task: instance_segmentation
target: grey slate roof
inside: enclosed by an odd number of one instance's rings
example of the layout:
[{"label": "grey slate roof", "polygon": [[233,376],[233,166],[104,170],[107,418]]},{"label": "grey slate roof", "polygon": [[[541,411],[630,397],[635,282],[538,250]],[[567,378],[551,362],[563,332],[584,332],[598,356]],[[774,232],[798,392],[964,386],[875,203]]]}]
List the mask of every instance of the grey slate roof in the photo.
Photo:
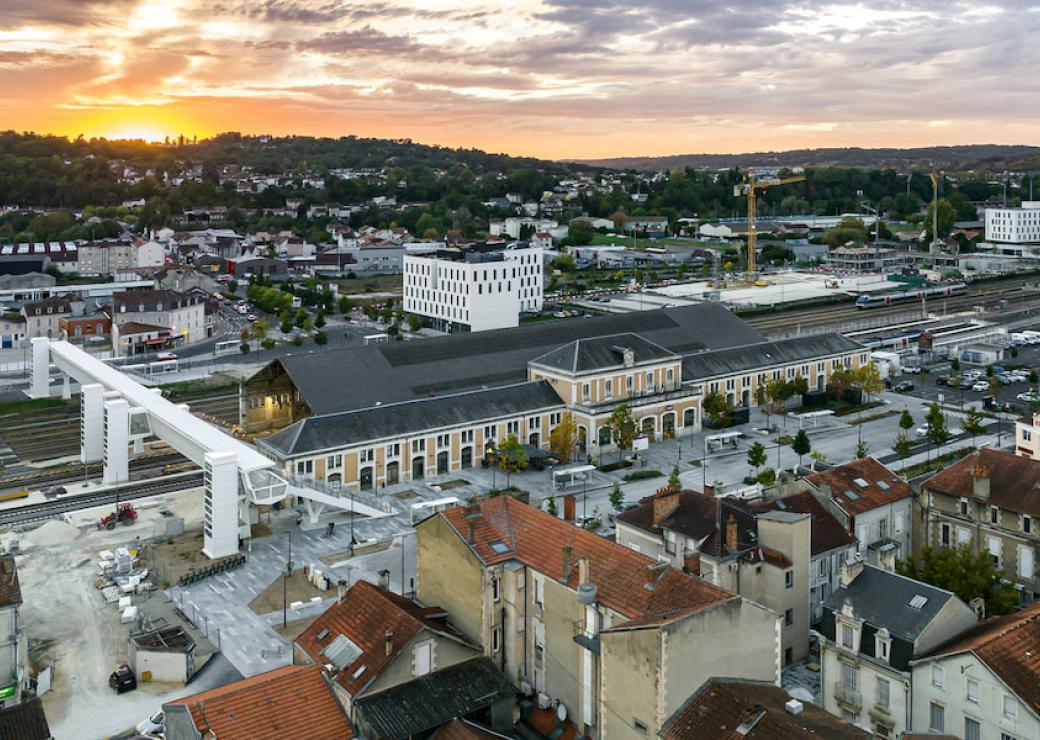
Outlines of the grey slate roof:
[{"label": "grey slate roof", "polygon": [[786,364],[863,349],[862,345],[836,332],[788,339],[782,341],[751,343],[737,346],[685,354],[683,358],[683,380],[693,380],[748,371],[777,364]]},{"label": "grey slate roof", "polygon": [[632,332],[675,353],[742,346],[765,340],[761,334],[721,306],[707,303],[674,308],[590,318],[539,322],[501,330],[444,336],[439,338],[289,355],[272,361],[284,369],[314,414],[323,414],[431,396],[522,382],[527,379],[527,362],[578,339]]},{"label": "grey slate roof", "polygon": [[358,699],[355,703],[359,728],[365,736],[382,739],[415,736],[436,728],[456,718],[464,717],[485,709],[502,700],[511,700],[516,690],[487,657],[480,657],[443,669],[389,689]]},{"label": "grey slate roof", "polygon": [[45,714],[42,702],[38,697],[23,700],[20,704],[13,706],[0,712],[0,740],[48,740],[52,737]]},{"label": "grey slate roof", "polygon": [[496,388],[378,406],[333,414],[307,417],[257,442],[261,446],[284,458],[386,438],[397,438],[419,432],[462,424],[476,424],[483,420],[562,406],[562,401],[547,381],[535,381]]},{"label": "grey slate roof", "polygon": [[[864,565],[863,570],[847,587],[837,589],[824,603],[824,608],[836,613],[840,610],[846,598],[851,599],[856,615],[877,628],[886,627],[891,634],[913,642],[950,600],[957,598],[953,593],[895,573],[888,572],[870,565]],[[909,605],[916,595],[927,598],[927,602],[918,609]]]},{"label": "grey slate roof", "polygon": [[624,350],[630,350],[633,354],[633,363],[638,364],[677,357],[674,353],[636,334],[629,332],[576,340],[532,360],[535,364],[572,373],[578,373],[613,368],[624,367]]}]

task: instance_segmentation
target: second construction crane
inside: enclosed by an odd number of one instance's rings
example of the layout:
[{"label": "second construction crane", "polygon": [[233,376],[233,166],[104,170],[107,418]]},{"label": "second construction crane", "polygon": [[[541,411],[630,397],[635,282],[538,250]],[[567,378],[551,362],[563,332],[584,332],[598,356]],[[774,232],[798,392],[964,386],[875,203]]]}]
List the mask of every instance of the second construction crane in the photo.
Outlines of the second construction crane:
[{"label": "second construction crane", "polygon": [[755,172],[749,171],[747,179],[744,183],[734,186],[734,195],[746,195],[748,200],[747,233],[747,268],[749,273],[754,273],[756,269],[756,245],[757,191],[770,187],[805,181],[805,177],[800,175],[783,178],[774,177],[757,181]]}]

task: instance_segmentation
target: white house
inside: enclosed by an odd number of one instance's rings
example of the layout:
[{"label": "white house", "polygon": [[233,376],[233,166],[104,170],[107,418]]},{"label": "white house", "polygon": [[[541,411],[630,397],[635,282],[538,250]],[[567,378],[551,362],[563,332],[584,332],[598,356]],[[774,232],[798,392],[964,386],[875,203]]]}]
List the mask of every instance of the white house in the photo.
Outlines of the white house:
[{"label": "white house", "polygon": [[1032,604],[1022,611],[988,620],[912,663],[912,729],[917,732],[949,733],[970,740],[1022,740],[1040,737],[1040,604]]}]

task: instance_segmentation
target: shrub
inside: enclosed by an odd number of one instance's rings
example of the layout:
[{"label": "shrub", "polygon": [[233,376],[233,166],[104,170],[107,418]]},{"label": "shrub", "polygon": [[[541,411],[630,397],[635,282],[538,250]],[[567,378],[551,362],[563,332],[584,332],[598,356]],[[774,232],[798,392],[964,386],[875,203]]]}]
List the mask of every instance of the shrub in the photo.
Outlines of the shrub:
[{"label": "shrub", "polygon": [[772,485],[776,479],[776,472],[771,468],[763,469],[756,480],[763,485]]},{"label": "shrub", "polygon": [[649,479],[662,476],[664,474],[658,470],[651,469],[647,470],[642,470],[634,471],[623,476],[624,481],[629,482]]}]

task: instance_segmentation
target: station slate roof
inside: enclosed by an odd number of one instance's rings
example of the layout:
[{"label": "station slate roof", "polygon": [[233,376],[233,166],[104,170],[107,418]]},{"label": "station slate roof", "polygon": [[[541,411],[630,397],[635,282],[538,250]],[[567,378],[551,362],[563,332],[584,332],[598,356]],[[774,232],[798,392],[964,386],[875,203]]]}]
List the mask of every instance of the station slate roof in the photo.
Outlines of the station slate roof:
[{"label": "station slate roof", "polygon": [[983,447],[978,451],[970,454],[925,481],[921,488],[957,497],[974,499],[973,473],[979,463],[988,470],[990,482],[988,504],[1017,513],[1040,517],[1040,461],[1006,452]]},{"label": "station slate roof", "polygon": [[533,359],[532,363],[553,369],[557,369],[572,373],[580,373],[624,367],[624,350],[631,350],[636,364],[658,361],[676,357],[675,353],[634,333],[629,332],[617,334],[579,339]]},{"label": "station slate roof", "polygon": [[579,339],[633,333],[676,354],[708,349],[747,346],[766,340],[759,332],[720,305],[704,303],[686,306],[581,319],[566,319],[533,323],[507,329],[452,335],[418,341],[388,343],[282,356],[257,373],[254,378],[277,367],[285,371],[314,415],[336,412],[461,391],[521,382],[527,379],[527,362]]},{"label": "station slate roof", "polygon": [[359,729],[364,729],[364,735],[381,738],[404,738],[425,733],[458,718],[486,709],[499,701],[513,698],[516,690],[488,657],[478,657],[434,672],[382,691],[359,698],[354,703]]},{"label": "station slate roof", "polygon": [[[598,587],[597,601],[628,618],[627,622],[615,624],[613,629],[664,624],[685,615],[740,597],[698,578],[691,577],[614,542],[506,496],[483,501],[477,507],[454,507],[439,513],[485,566],[516,560],[572,588],[578,587],[578,559],[588,558],[588,581]],[[570,547],[570,573],[564,573],[565,547]]]},{"label": "station slate roof", "polygon": [[[330,662],[322,653],[340,634],[346,636],[360,651],[356,658],[330,678],[341,685],[350,695],[355,695],[385,669],[414,637],[426,629],[459,642],[464,642],[460,635],[447,624],[445,611],[435,607],[423,607],[401,596],[387,592],[365,581],[359,581],[348,590],[341,601],[334,603],[313,622],[294,643],[318,665]],[[391,646],[388,651],[385,644],[388,639]]]},{"label": "station slate roof", "polygon": [[732,679],[713,678],[708,681],[683,704],[664,724],[659,734],[665,740],[731,740],[735,738],[758,740],[826,738],[868,740],[870,734],[810,703],[804,701],[802,711],[796,715],[787,712],[784,704],[791,698],[784,689],[767,683]]},{"label": "station slate roof", "polygon": [[985,621],[922,657],[926,659],[967,652],[971,652],[994,672],[1034,713],[1040,713],[1040,602],[1034,602],[1020,611]]},{"label": "station slate roof", "polygon": [[382,405],[338,413],[307,417],[267,437],[258,440],[258,444],[286,458],[383,438],[397,438],[418,432],[467,423],[475,424],[483,420],[524,413],[560,406],[562,402],[548,381],[532,381],[501,387]]},{"label": "station slate roof", "polygon": [[866,457],[808,476],[805,480],[816,487],[829,486],[831,490],[830,496],[847,514],[855,515],[913,496],[912,489],[907,482],[874,458]]},{"label": "station slate roof", "polygon": [[197,729],[204,737],[213,736],[225,740],[282,740],[288,737],[305,737],[311,740],[350,740],[354,735],[353,729],[325,677],[321,665],[308,666],[287,666],[170,702],[163,706],[182,705],[187,708]]},{"label": "station slate roof", "polygon": [[692,380],[744,372],[780,364],[789,364],[863,349],[862,345],[838,333],[825,333],[770,342],[762,341],[732,346],[683,353],[683,380]]}]

